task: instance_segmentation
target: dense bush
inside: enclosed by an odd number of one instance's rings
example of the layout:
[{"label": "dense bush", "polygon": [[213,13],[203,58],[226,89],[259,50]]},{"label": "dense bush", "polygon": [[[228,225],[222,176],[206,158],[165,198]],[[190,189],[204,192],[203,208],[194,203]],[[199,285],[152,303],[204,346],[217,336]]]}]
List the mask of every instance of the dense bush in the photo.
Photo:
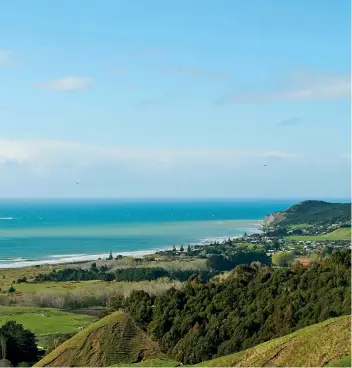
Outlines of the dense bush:
[{"label": "dense bush", "polygon": [[163,268],[157,267],[153,268],[143,267],[140,268],[131,268],[117,269],[115,272],[115,279],[118,281],[134,281],[151,280],[155,280],[162,277],[169,277],[169,272]]},{"label": "dense bush", "polygon": [[[351,250],[334,251],[331,257],[308,267],[297,264],[285,269],[275,269],[266,266],[248,265],[241,265],[235,268],[228,279],[220,283],[210,282],[202,285],[197,278],[190,279],[181,290],[171,289],[165,293],[154,298],[154,307],[150,306],[151,300],[144,294],[134,296],[134,305],[138,307],[139,319],[144,318],[149,321],[148,330],[155,339],[159,340],[165,351],[183,363],[192,364],[218,356],[233,353],[250,347],[279,336],[285,335],[305,326],[320,322],[332,317],[351,313],[350,299],[351,295],[350,282]],[[126,304],[132,313],[133,306]]]},{"label": "dense bush", "polygon": [[[246,251],[238,250],[231,252],[227,251],[222,253],[220,250],[215,248],[213,251],[214,253],[208,256],[209,260],[209,266],[215,270],[224,271],[232,269],[238,265],[243,264],[249,264],[253,262],[259,262],[264,265],[270,265],[271,261],[270,257],[267,256],[265,252],[261,251]],[[215,250],[217,252],[215,255]]]}]

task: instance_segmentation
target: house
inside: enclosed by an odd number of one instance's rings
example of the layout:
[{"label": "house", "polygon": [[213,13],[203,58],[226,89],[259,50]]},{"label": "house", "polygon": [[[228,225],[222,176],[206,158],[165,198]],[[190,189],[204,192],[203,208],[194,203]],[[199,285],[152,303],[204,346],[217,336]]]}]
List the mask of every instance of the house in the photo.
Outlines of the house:
[{"label": "house", "polygon": [[296,262],[300,263],[305,266],[308,266],[311,262],[309,258],[305,257],[299,257],[301,258],[297,258],[296,261]]}]

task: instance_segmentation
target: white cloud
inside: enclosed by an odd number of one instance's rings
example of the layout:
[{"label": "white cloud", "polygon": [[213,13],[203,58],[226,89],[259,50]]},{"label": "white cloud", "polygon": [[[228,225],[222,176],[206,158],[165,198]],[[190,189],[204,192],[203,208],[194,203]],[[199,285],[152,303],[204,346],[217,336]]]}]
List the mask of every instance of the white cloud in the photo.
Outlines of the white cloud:
[{"label": "white cloud", "polygon": [[11,66],[15,64],[15,62],[13,59],[13,51],[9,50],[0,50],[0,67],[7,67]]},{"label": "white cloud", "polygon": [[117,163],[133,167],[156,167],[163,166],[205,164],[224,164],[229,166],[240,163],[261,159],[279,158],[284,159],[294,159],[298,157],[294,154],[285,152],[266,150],[250,150],[221,149],[153,148],[134,148],[110,147],[86,144],[74,142],[60,141],[0,140],[0,165],[10,162],[20,164],[38,171],[57,166],[64,167],[62,166],[70,167],[74,166],[83,167],[100,164]]},{"label": "white cloud", "polygon": [[279,86],[274,90],[261,93],[238,93],[233,95],[229,98],[223,100],[222,102],[245,103],[284,101],[303,101],[326,100],[334,100],[346,98],[349,98],[351,94],[351,75],[346,75],[320,74],[305,72],[297,72],[288,77],[281,86]]},{"label": "white cloud", "polygon": [[70,76],[67,77],[65,77],[55,80],[43,82],[38,84],[39,87],[47,89],[62,91],[72,91],[83,90],[88,89],[91,83],[91,79],[86,77]]}]

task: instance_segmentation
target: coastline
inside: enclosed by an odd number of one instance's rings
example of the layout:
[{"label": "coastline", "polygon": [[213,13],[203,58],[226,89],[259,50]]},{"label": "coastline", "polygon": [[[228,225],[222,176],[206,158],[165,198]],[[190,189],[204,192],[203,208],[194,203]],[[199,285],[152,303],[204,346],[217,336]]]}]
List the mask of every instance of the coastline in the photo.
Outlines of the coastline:
[{"label": "coastline", "polygon": [[[29,267],[33,267],[37,265],[56,265],[82,262],[95,261],[109,257],[109,252],[99,253],[95,253],[93,254],[84,253],[74,254],[54,254],[41,259],[33,259],[17,257],[12,259],[0,259],[0,269],[8,269]],[[116,252],[112,252],[113,257],[119,255],[137,258],[148,255],[152,255],[159,251],[163,251],[172,249],[172,245],[168,245],[166,246],[158,247],[140,250],[136,250]],[[226,235],[203,238],[198,241],[188,243],[192,246],[199,245],[197,246],[207,245],[215,241],[222,241],[229,238],[233,239],[242,236],[237,234],[235,235],[228,234]],[[263,220],[254,220],[258,223],[258,227],[254,228],[248,229],[247,234],[253,234],[261,231],[261,225]]]}]

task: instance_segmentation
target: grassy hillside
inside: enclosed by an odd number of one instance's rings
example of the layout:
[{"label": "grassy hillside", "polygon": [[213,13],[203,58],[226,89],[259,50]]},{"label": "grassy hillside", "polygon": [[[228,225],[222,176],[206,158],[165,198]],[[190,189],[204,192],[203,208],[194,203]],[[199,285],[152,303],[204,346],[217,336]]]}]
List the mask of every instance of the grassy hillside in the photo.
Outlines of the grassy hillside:
[{"label": "grassy hillside", "polygon": [[326,234],[314,236],[315,235],[305,235],[289,236],[288,239],[290,239],[300,241],[325,241],[330,240],[328,241],[345,240],[350,240],[351,238],[351,228],[340,228]]},{"label": "grassy hillside", "polygon": [[321,201],[316,201],[310,200],[308,201],[301,202],[289,208],[288,210],[275,213],[267,217],[264,222],[271,225],[279,225],[285,226],[301,224],[310,224],[318,222],[327,222],[332,223],[341,221],[343,222],[351,219],[351,203],[332,203]]},{"label": "grassy hillside", "polygon": [[347,356],[346,356],[340,359],[334,360],[327,366],[329,367],[350,367],[352,366],[351,355]]},{"label": "grassy hillside", "polygon": [[127,315],[121,312],[115,312],[84,329],[65,342],[38,362],[35,366],[40,367],[84,366],[89,367],[98,367],[109,366],[119,364],[127,364],[136,363],[143,360],[159,358],[163,357],[158,345],[152,341],[147,335],[138,328],[133,320]]},{"label": "grassy hillside", "polygon": [[275,339],[237,353],[197,364],[196,366],[213,367],[228,367],[232,366],[247,367],[252,366],[303,367],[324,367],[336,360],[351,354],[350,342],[351,330],[351,316],[342,316],[344,317],[335,318],[301,329],[291,334]]}]

